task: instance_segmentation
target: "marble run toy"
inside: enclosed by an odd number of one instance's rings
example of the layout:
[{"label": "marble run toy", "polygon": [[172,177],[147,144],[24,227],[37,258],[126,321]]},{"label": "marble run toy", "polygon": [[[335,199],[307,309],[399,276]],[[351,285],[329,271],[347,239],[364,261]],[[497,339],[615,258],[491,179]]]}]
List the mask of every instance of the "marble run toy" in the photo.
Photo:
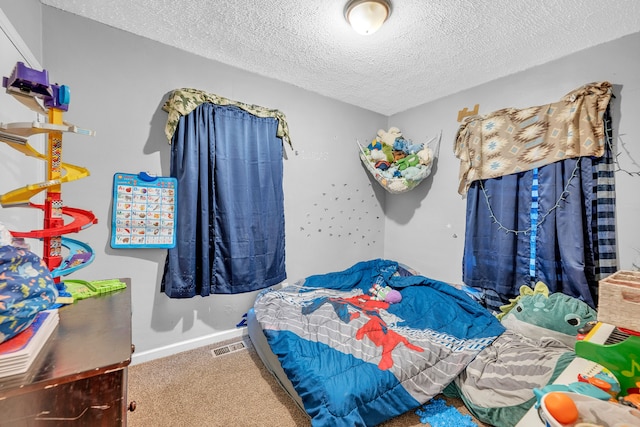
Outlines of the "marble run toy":
[{"label": "marble run toy", "polygon": [[[43,239],[44,245],[42,259],[51,271],[55,281],[59,283],[61,277],[93,262],[94,254],[90,247],[84,243],[64,237],[62,235],[78,232],[96,223],[97,219],[91,211],[63,206],[61,194],[61,184],[86,177],[90,174],[86,168],[62,162],[62,134],[68,132],[90,136],[94,135],[93,131],[79,128],[63,120],[63,113],[69,110],[70,90],[66,85],[49,84],[48,71],[31,69],[18,61],[10,77],[3,77],[3,86],[8,94],[32,110],[47,117],[47,122],[0,123],[0,141],[29,157],[45,161],[47,165],[47,180],[10,191],[0,196],[0,204],[4,207],[21,206],[25,205],[43,210],[44,214],[43,229],[24,232],[12,231],[12,236]],[[28,138],[38,134],[47,134],[48,149],[46,153],[41,153],[28,144]],[[45,191],[46,195],[44,204],[31,203],[31,198]],[[62,253],[62,247],[66,247],[69,253],[65,259]],[[73,218],[71,222],[65,223],[65,216]]]}]

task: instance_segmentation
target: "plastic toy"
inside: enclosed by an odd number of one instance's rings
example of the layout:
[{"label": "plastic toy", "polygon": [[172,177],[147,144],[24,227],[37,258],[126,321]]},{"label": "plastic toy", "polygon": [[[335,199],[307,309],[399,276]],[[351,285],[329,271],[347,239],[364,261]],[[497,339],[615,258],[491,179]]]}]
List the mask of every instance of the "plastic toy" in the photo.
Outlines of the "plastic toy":
[{"label": "plastic toy", "polygon": [[583,340],[596,325],[599,322],[595,321],[591,321],[589,322],[588,322],[582,327],[578,329],[578,333],[576,337],[579,340]]},{"label": "plastic toy", "polygon": [[387,302],[391,304],[400,302],[402,300],[402,296],[400,292],[388,286],[382,286],[376,283],[369,291],[372,295],[374,300],[383,301]]},{"label": "plastic toy", "polygon": [[428,423],[432,427],[449,427],[453,426],[460,427],[477,427],[478,425],[472,420],[471,416],[462,414],[452,406],[448,406],[444,400],[435,398],[415,412],[420,418],[420,422],[424,424]]},{"label": "plastic toy", "polygon": [[88,298],[126,288],[126,284],[117,279],[111,279],[95,281],[71,280],[69,279],[64,282],[67,288],[67,291],[77,300]]},{"label": "plastic toy", "polygon": [[[37,113],[47,116],[48,122],[0,123],[0,141],[28,156],[47,162],[47,180],[11,191],[0,196],[0,203],[5,207],[28,205],[44,211],[43,229],[25,232],[11,231],[14,237],[38,238],[43,240],[44,246],[42,259],[51,272],[56,283],[60,283],[60,277],[89,264],[94,258],[90,247],[81,242],[63,237],[65,234],[78,232],[96,223],[97,219],[92,212],[64,206],[61,195],[61,184],[89,176],[89,171],[83,167],[62,163],[62,133],[69,132],[92,136],[94,131],[79,128],[63,120],[63,113],[68,110],[70,98],[69,88],[63,85],[49,84],[47,70],[34,70],[18,61],[10,77],[3,77],[3,85],[14,98]],[[44,133],[48,135],[48,148],[45,154],[40,153],[28,144],[28,137]],[[38,205],[31,202],[31,198],[46,190],[46,197],[43,205]],[[64,260],[61,247],[66,247],[69,251],[68,259]],[[64,216],[72,217],[72,221],[65,224]]]},{"label": "plastic toy", "polygon": [[576,426],[636,426],[640,417],[640,411],[628,406],[608,401],[599,400],[585,395],[567,392],[552,392],[543,396],[539,401],[539,413],[546,426],[553,427]]},{"label": "plastic toy", "polygon": [[623,397],[620,397],[619,400],[620,403],[634,408],[640,410],[640,394],[638,393],[634,393]]},{"label": "plastic toy", "polygon": [[176,243],[176,216],[178,195],[176,178],[152,176],[145,172],[134,174],[115,172],[113,180],[112,229],[111,238],[111,248],[173,248]]},{"label": "plastic toy", "polygon": [[579,416],[577,407],[574,401],[566,394],[559,392],[552,392],[547,394],[543,397],[543,401],[546,408],[549,413],[554,419],[563,424],[575,423]]},{"label": "plastic toy", "polygon": [[591,384],[578,381],[566,385],[562,384],[550,384],[542,388],[543,389],[534,388],[533,392],[538,401],[546,394],[554,392],[569,392],[576,393],[592,397],[593,398],[606,401],[611,400],[612,396],[610,394]]},{"label": "plastic toy", "polygon": [[607,373],[603,372],[598,373],[592,376],[588,376],[583,374],[578,374],[578,381],[584,383],[592,385],[605,392],[611,396],[615,398],[620,391],[620,386],[618,382],[612,374],[608,375],[610,371],[607,370]]},{"label": "plastic toy", "polygon": [[575,351],[577,355],[586,359],[591,360],[607,368],[613,373],[620,384],[620,392],[621,396],[633,393],[637,393],[640,386],[640,337],[631,335],[622,342],[609,345],[602,345],[587,341],[578,341],[575,345]]}]

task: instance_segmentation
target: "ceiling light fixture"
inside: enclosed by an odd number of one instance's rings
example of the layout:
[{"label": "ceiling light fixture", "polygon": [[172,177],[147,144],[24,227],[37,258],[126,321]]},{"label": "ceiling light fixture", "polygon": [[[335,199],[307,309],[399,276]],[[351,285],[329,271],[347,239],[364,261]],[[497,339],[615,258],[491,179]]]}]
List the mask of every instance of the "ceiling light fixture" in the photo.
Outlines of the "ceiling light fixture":
[{"label": "ceiling light fixture", "polygon": [[364,35],[370,35],[377,31],[389,17],[391,13],[391,6],[389,0],[350,0],[345,7],[345,18],[357,33]]}]

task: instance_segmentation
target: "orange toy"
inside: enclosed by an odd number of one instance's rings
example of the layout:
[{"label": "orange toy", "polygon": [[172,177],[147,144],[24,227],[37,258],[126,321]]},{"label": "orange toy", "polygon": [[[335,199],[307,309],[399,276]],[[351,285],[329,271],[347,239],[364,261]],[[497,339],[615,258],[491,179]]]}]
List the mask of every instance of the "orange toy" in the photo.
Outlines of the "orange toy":
[{"label": "orange toy", "polygon": [[562,424],[568,424],[576,422],[579,416],[577,407],[573,400],[566,394],[559,392],[549,392],[544,398],[544,402],[548,412],[555,420]]}]

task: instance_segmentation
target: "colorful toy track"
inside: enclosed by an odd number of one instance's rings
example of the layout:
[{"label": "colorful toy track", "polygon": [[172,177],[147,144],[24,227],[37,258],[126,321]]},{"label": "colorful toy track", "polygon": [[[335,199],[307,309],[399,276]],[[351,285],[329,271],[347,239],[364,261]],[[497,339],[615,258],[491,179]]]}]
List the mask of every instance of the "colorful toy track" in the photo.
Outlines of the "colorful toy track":
[{"label": "colorful toy track", "polygon": [[[34,230],[27,232],[12,231],[11,233],[16,237],[22,237],[41,238],[57,236],[72,233],[78,232],[98,222],[97,220],[92,212],[63,206],[61,209],[63,214],[72,217],[73,221],[55,228],[44,229],[40,230]],[[47,207],[44,205],[30,204],[31,207],[39,208],[44,211]]]},{"label": "colorful toy track", "polygon": [[[28,156],[47,162],[47,180],[10,191],[0,196],[0,204],[5,207],[26,205],[44,210],[44,229],[25,232],[12,231],[13,236],[44,239],[43,260],[51,271],[56,283],[59,283],[59,278],[87,265],[93,260],[94,254],[89,246],[79,241],[62,237],[66,234],[78,232],[96,223],[97,219],[92,212],[80,209],[63,206],[61,195],[61,184],[86,177],[90,172],[85,168],[69,164],[62,163],[62,134],[68,132],[92,136],[94,131],[82,129],[63,121],[63,113],[68,110],[69,100],[69,87],[49,84],[47,70],[39,71],[27,67],[18,61],[10,77],[3,77],[3,85],[9,94],[21,103],[37,113],[48,116],[48,122],[0,123],[0,141]],[[28,144],[28,138],[40,134],[48,134],[48,153],[41,153]],[[46,190],[45,204],[31,204],[31,198]],[[62,247],[67,248],[68,254],[65,259],[62,254]],[[72,221],[65,224],[64,216],[72,217]]]},{"label": "colorful toy track", "polygon": [[[79,179],[89,176],[89,171],[83,167],[62,163],[61,167],[66,173],[59,179],[42,182],[28,185],[24,187],[11,191],[0,196],[0,204],[5,207],[8,206],[22,204],[28,204],[31,198],[50,187],[56,186],[63,183]],[[2,140],[10,146],[28,156],[40,159],[46,161],[46,156],[40,153],[27,143],[21,144],[4,140],[0,135],[0,140]],[[3,124],[0,124],[0,129],[2,129]]]}]

